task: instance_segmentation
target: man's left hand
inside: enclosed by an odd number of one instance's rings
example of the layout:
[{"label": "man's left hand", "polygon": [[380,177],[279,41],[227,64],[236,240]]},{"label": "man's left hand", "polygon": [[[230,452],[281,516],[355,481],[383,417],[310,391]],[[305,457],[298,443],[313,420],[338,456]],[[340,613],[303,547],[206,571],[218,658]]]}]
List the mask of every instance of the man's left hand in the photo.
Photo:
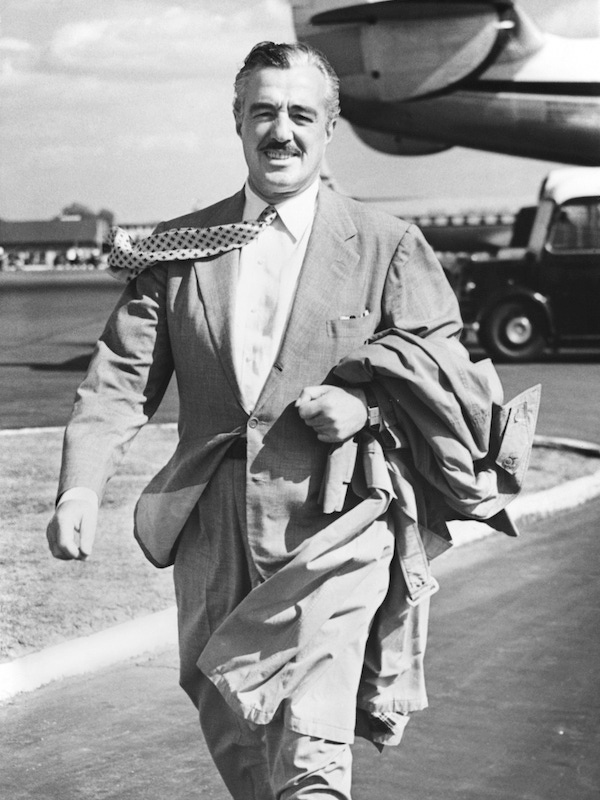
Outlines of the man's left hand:
[{"label": "man's left hand", "polygon": [[302,391],[295,404],[301,417],[307,425],[315,431],[320,441],[330,443],[339,443],[348,439],[365,426],[367,419],[367,405],[364,392],[357,388],[343,388],[327,385],[305,387]]}]

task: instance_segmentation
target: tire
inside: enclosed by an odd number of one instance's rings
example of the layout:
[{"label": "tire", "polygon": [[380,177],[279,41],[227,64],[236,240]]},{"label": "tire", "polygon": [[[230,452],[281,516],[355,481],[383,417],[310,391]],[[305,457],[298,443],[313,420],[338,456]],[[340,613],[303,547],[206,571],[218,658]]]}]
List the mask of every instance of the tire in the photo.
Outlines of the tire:
[{"label": "tire", "polygon": [[512,362],[523,362],[533,360],[542,354],[546,346],[546,327],[540,311],[532,304],[524,300],[509,300],[501,303],[489,311],[481,323],[479,334],[479,341],[483,348],[497,361]]}]

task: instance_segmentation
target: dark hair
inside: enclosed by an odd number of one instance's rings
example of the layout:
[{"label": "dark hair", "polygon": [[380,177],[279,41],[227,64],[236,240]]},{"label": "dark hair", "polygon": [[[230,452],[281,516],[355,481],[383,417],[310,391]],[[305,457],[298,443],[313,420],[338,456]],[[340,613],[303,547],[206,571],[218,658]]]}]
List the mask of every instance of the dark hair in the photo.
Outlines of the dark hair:
[{"label": "dark hair", "polygon": [[241,124],[243,105],[247,79],[255,70],[267,67],[286,69],[296,65],[303,64],[314,65],[324,75],[327,85],[327,91],[326,102],[328,123],[334,122],[338,117],[340,112],[339,101],[339,79],[325,56],[318,50],[305,43],[277,43],[266,41],[254,46],[246,58],[242,67],[236,75],[234,86],[233,112],[238,130]]}]

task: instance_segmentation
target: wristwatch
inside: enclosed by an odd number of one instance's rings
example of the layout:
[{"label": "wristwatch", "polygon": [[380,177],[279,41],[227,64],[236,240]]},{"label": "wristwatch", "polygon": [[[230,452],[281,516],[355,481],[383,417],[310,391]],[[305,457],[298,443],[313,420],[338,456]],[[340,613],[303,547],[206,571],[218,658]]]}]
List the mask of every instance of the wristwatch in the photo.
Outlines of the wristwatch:
[{"label": "wristwatch", "polygon": [[364,391],[367,404],[367,422],[365,426],[368,430],[377,431],[380,429],[381,415],[377,399],[373,391],[369,385],[360,386]]}]

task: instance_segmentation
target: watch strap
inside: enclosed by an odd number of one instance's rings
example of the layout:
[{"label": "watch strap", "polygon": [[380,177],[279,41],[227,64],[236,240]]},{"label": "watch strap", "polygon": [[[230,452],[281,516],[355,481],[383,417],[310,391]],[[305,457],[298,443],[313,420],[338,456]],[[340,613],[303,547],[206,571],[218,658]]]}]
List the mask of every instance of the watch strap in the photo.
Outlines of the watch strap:
[{"label": "watch strap", "polygon": [[366,428],[373,430],[379,430],[381,421],[381,414],[377,399],[371,387],[367,384],[360,387],[364,390],[367,406],[367,419]]}]

